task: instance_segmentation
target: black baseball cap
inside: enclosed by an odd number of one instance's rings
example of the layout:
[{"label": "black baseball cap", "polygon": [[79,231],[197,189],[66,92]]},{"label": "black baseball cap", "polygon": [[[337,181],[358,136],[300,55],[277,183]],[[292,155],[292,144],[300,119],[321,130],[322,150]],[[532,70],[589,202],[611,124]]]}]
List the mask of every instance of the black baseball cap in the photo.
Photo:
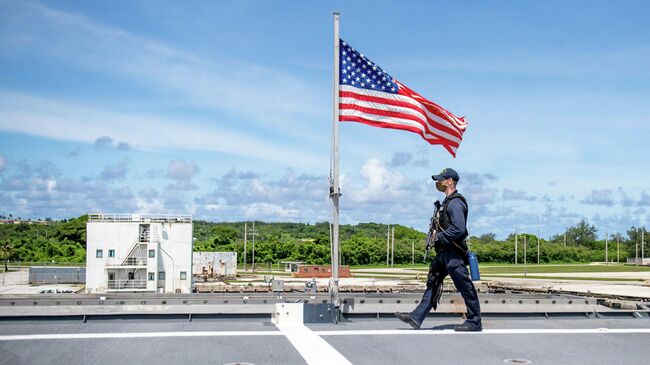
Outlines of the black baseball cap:
[{"label": "black baseball cap", "polygon": [[459,177],[458,173],[454,170],[450,168],[444,168],[440,173],[436,175],[432,175],[432,179],[436,181],[445,180],[450,178],[457,182],[459,181]]}]

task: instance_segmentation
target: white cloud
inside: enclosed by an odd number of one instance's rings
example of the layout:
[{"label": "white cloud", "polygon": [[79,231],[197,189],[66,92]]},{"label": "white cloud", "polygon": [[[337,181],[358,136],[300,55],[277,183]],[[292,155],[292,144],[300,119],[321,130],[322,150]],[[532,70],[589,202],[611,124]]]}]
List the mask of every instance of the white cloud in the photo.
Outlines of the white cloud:
[{"label": "white cloud", "polygon": [[1,172],[5,169],[6,163],[6,159],[4,155],[0,154],[0,172]]},{"label": "white cloud", "polygon": [[187,118],[175,119],[132,113],[128,114],[78,106],[53,100],[45,99],[7,91],[0,90],[0,130],[10,131],[57,139],[93,143],[97,141],[98,136],[112,135],[111,141],[116,138],[138,148],[153,149],[167,149],[174,148],[211,151],[276,162],[289,166],[305,166],[319,164],[325,164],[320,157],[261,139],[204,122]]},{"label": "white cloud", "polygon": [[109,148],[118,150],[123,151],[127,151],[131,149],[130,145],[128,143],[115,141],[110,137],[106,136],[100,136],[95,141],[95,147],[101,149],[105,148]]},{"label": "white cloud", "polygon": [[190,179],[198,173],[200,169],[197,164],[193,161],[175,160],[171,160],[167,168],[167,176],[172,179],[179,180]]},{"label": "white cloud", "polygon": [[613,195],[615,193],[612,189],[604,189],[600,190],[591,190],[588,196],[581,200],[580,202],[585,204],[598,205],[610,206],[615,203]]},{"label": "white cloud", "polygon": [[233,116],[255,123],[256,127],[304,139],[320,140],[318,134],[304,127],[305,123],[314,123],[326,113],[327,107],[314,92],[308,83],[282,71],[239,60],[230,59],[225,49],[218,59],[208,60],[178,47],[99,23],[83,15],[63,12],[39,4],[27,2],[13,2],[0,5],[4,32],[0,33],[0,44],[4,51],[33,53],[40,57],[49,56],[63,62],[133,81],[150,88],[153,94],[163,93],[174,96],[176,102],[224,111]]},{"label": "white cloud", "polygon": [[167,177],[175,181],[175,183],[167,187],[168,190],[193,190],[197,188],[192,182],[193,177],[200,171],[199,166],[193,161],[171,160],[167,168]]},{"label": "white cloud", "polygon": [[502,198],[505,200],[514,200],[533,201],[537,199],[535,196],[530,196],[527,192],[518,190],[513,190],[505,188],[502,192]]},{"label": "white cloud", "polygon": [[365,185],[362,187],[357,187],[353,185],[349,186],[350,194],[350,200],[356,203],[361,203],[365,204],[370,203],[389,202],[407,198],[415,192],[411,190],[415,187],[414,182],[407,179],[398,171],[392,171],[382,164],[378,158],[369,158],[361,168],[360,173],[365,180]]},{"label": "white cloud", "polygon": [[128,170],[128,166],[129,160],[126,158],[119,161],[114,164],[109,165],[104,168],[100,174],[101,179],[108,180],[113,180],[124,179]]}]

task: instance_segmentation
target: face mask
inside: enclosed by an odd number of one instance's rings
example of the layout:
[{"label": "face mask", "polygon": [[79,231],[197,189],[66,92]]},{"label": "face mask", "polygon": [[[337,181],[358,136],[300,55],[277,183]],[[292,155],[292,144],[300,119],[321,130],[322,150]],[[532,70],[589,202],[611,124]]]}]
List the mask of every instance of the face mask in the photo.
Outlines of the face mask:
[{"label": "face mask", "polygon": [[436,181],[436,186],[437,190],[441,192],[445,192],[447,187],[444,183],[440,181]]}]

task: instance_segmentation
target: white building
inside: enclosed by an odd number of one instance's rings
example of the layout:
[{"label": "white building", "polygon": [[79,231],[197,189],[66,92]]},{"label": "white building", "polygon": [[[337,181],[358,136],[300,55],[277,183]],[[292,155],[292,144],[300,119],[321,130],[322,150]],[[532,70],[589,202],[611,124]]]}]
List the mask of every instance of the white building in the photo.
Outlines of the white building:
[{"label": "white building", "polygon": [[193,275],[209,277],[214,277],[235,278],[237,274],[237,252],[193,252]]},{"label": "white building", "polygon": [[89,214],[87,225],[86,290],[90,293],[117,292],[155,292],[190,293],[192,288],[192,217],[188,215],[95,214]]}]

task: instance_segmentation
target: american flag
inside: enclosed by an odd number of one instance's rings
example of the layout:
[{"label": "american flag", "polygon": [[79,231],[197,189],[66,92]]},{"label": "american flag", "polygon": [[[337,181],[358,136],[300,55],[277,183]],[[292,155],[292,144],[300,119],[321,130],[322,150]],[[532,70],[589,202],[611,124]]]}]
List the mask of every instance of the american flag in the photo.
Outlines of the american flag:
[{"label": "american flag", "polygon": [[429,143],[441,145],[455,157],[458,148],[467,125],[463,117],[457,117],[450,112],[403,85],[362,54],[340,39],[340,55],[339,122],[358,122],[378,127],[404,130],[417,133]]}]

